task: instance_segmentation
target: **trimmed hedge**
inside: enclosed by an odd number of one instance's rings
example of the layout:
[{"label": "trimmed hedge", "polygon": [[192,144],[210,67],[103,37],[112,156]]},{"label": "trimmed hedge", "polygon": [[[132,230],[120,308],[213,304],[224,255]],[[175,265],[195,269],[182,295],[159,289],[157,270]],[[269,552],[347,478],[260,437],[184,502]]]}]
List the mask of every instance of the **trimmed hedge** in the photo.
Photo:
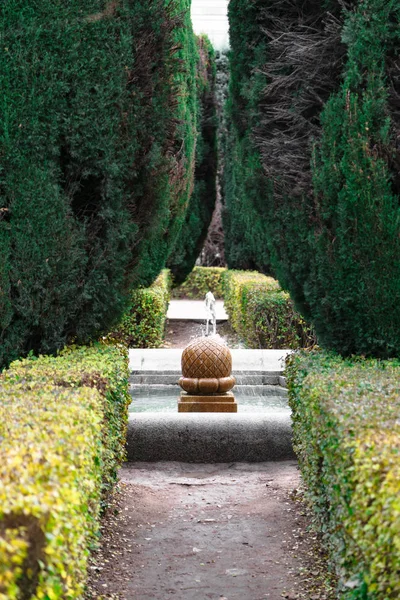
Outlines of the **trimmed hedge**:
[{"label": "trimmed hedge", "polygon": [[400,80],[398,76],[400,37],[400,5],[398,0],[359,0],[354,10],[347,15],[342,34],[347,47],[347,60],[341,89],[328,100],[321,116],[322,138],[315,150],[312,163],[314,189],[312,227],[307,227],[308,246],[303,247],[304,258],[310,262],[309,275],[303,282],[303,289],[320,342],[327,348],[345,355],[359,354],[383,358],[400,356],[400,111],[399,106]]},{"label": "trimmed hedge", "polygon": [[84,590],[88,555],[98,533],[98,519],[102,504],[116,479],[117,468],[125,456],[125,437],[127,422],[127,409],[130,399],[127,391],[128,379],[127,352],[122,348],[98,344],[92,347],[67,349],[57,357],[30,358],[14,363],[0,378],[0,600],[81,598]]},{"label": "trimmed hedge", "polygon": [[122,2],[106,0],[53,1],[11,0],[1,5],[0,126],[0,368],[30,352],[52,354],[69,342],[86,343],[106,333],[122,316],[131,288],[152,283],[166,263],[184,221],[193,184],[197,127],[196,106],[196,70],[198,52],[190,18],[190,0],[129,0]]},{"label": "trimmed hedge", "polygon": [[290,357],[286,373],[288,381],[290,403],[293,413],[294,444],[299,460],[308,495],[329,548],[332,561],[339,577],[338,597],[342,600],[397,600],[400,596],[400,430],[400,360],[384,361],[361,359],[342,359],[336,355],[322,352],[302,353]]},{"label": "trimmed hedge", "polygon": [[199,60],[197,67],[197,128],[196,161],[194,179],[194,188],[190,198],[185,220],[181,231],[167,264],[171,271],[176,282],[181,283],[185,280],[193,268],[205,242],[213,214],[216,202],[217,150],[217,123],[215,87],[216,83],[216,67],[215,54],[212,44],[205,35],[197,37]]},{"label": "trimmed hedge", "polygon": [[172,294],[174,298],[204,299],[208,291],[212,292],[216,298],[222,298],[224,294],[222,282],[222,278],[227,269],[220,267],[195,267],[184,282],[180,285],[174,288]]},{"label": "trimmed hedge", "polygon": [[259,105],[261,93],[268,82],[263,72],[267,42],[267,37],[262,30],[261,18],[266,2],[258,0],[230,0],[228,7],[230,38],[229,66],[230,70],[229,91],[226,106],[226,134],[224,138],[225,147],[223,153],[225,157],[223,180],[224,189],[223,196],[225,206],[223,216],[225,236],[225,255],[229,268],[247,270],[254,269],[271,274],[271,263],[267,238],[264,225],[268,216],[263,208],[267,182],[263,169],[260,152],[254,139],[253,132],[259,121]]},{"label": "trimmed hedge", "polygon": [[123,316],[118,328],[108,335],[107,339],[114,342],[122,343],[132,348],[157,348],[162,344],[164,337],[165,324],[170,296],[170,272],[166,268],[149,288],[141,288],[134,290],[131,294],[129,307]]},{"label": "trimmed hedge", "polygon": [[297,309],[315,329],[320,345],[346,356],[357,354],[382,358],[397,357],[400,352],[400,143],[400,79],[398,75],[400,36],[400,5],[398,0],[316,1],[288,0],[230,0],[229,7],[231,46],[230,60],[231,78],[227,108],[229,127],[226,153],[230,157],[225,170],[225,217],[227,262],[230,268],[253,268],[276,277],[284,289],[289,291]]},{"label": "trimmed hedge", "polygon": [[272,278],[255,272],[227,270],[223,275],[222,280],[224,292],[224,303],[233,328],[242,338],[249,348],[290,348],[294,349],[315,344],[315,339],[311,330],[294,308],[289,295],[281,289],[278,282]]}]

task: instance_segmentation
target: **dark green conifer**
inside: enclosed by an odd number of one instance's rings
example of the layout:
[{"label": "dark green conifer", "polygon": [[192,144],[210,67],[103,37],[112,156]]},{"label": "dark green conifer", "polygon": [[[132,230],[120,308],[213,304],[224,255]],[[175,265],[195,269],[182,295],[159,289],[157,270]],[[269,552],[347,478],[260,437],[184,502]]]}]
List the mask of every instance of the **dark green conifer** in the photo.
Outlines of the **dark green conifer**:
[{"label": "dark green conifer", "polygon": [[265,85],[265,77],[261,70],[265,60],[267,40],[260,26],[260,13],[263,3],[259,0],[231,0],[229,5],[230,38],[231,50],[229,55],[230,61],[230,71],[229,94],[226,109],[226,120],[227,124],[224,177],[224,208],[225,249],[226,259],[229,267],[241,269],[257,269],[266,273],[270,272],[270,258],[262,222],[263,200],[266,181],[261,162],[260,153],[253,136],[253,130],[259,118],[259,106],[260,94]]},{"label": "dark green conifer", "polygon": [[192,186],[196,130],[195,103],[196,99],[195,74],[197,51],[189,16],[190,0],[129,0],[122,2],[107,0],[71,0],[67,2],[11,0],[0,6],[1,47],[0,52],[0,307],[0,366],[28,352],[52,352],[73,340],[82,343],[98,337],[118,320],[132,286],[150,283],[161,270],[181,228]]},{"label": "dark green conifer", "polygon": [[304,284],[305,295],[321,344],[345,354],[363,354],[384,357],[400,355],[400,149],[398,143],[400,132],[400,76],[400,7],[397,0],[361,0],[353,12],[348,12],[342,36],[348,50],[344,81],[338,93],[334,94],[327,103],[322,116],[323,133],[321,143],[316,146],[313,165],[314,185],[314,223],[309,235],[310,273]]},{"label": "dark green conifer", "polygon": [[[226,203],[228,232],[232,231],[228,256],[249,261],[245,266],[253,266],[254,256],[262,256],[259,251],[253,253],[249,231],[264,245],[269,261],[260,261],[257,267],[266,272],[271,268],[284,288],[288,289],[301,313],[314,324],[320,343],[346,354],[354,353],[390,356],[400,352],[400,239],[399,218],[400,172],[399,143],[400,120],[399,35],[400,7],[396,0],[355,0],[344,3],[336,0],[296,2],[288,0],[265,2],[231,1],[232,79],[229,111],[232,123],[228,147],[234,154],[226,173]],[[239,189],[245,182],[252,182],[244,193]],[[261,76],[266,83],[260,92]],[[257,24],[254,32],[249,21]]]},{"label": "dark green conifer", "polygon": [[182,283],[192,270],[203,246],[209,228],[216,202],[217,148],[217,127],[215,85],[216,74],[215,53],[211,43],[206,36],[199,36],[197,40],[199,58],[197,68],[197,131],[196,160],[194,186],[183,227],[168,263],[176,284]]}]

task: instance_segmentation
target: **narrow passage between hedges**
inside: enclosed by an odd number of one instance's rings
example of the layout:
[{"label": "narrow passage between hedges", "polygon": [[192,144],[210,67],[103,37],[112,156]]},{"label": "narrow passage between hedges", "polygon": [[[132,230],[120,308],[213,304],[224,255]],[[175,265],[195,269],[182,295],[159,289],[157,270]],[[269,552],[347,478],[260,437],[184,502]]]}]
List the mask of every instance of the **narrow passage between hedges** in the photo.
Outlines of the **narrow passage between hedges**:
[{"label": "narrow passage between hedges", "polygon": [[92,565],[89,598],[139,599],[143,600],[173,598],[177,600],[278,600],[285,599],[331,600],[324,586],[324,566],[315,536],[307,531],[309,520],[299,495],[300,476],[295,461],[271,463],[236,464],[138,463],[127,463],[121,471],[121,483],[104,521],[102,545]]}]

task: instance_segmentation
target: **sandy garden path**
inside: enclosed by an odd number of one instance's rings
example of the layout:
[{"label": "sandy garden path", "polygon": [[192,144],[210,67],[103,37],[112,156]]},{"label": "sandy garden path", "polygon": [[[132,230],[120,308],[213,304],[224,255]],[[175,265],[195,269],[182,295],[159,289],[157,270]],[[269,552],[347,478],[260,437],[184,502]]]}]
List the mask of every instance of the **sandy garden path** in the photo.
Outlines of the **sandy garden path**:
[{"label": "sandy garden path", "polygon": [[313,535],[307,533],[308,520],[302,503],[296,500],[300,479],[295,461],[284,462],[216,464],[158,463],[128,463],[121,471],[120,489],[104,523],[102,546],[91,569],[91,598],[120,598],[124,600],[164,600],[171,597],[177,600],[298,600],[326,600],[330,597],[323,583],[324,572]]}]

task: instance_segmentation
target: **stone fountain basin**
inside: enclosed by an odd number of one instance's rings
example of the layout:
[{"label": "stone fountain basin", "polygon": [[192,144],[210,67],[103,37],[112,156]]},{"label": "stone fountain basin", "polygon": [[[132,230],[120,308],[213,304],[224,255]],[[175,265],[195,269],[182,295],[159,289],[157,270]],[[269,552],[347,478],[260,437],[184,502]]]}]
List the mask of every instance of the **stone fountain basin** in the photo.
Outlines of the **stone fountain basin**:
[{"label": "stone fountain basin", "polygon": [[147,386],[135,386],[132,392],[128,430],[127,447],[128,460],[139,461],[158,461],[163,460],[206,463],[223,462],[255,462],[290,459],[295,457],[292,446],[291,419],[286,390],[277,386],[239,386],[233,390],[238,403],[238,414],[212,413],[177,413],[177,404],[180,389],[173,386],[161,386],[156,390]]},{"label": "stone fountain basin", "polygon": [[[267,385],[237,386],[232,390],[238,403],[238,413],[255,413],[259,415],[272,412],[279,411],[284,413],[290,417],[290,409],[288,405],[287,395],[287,391],[279,386]],[[177,402],[181,391],[178,386],[166,385],[154,385],[152,386],[131,386],[131,392],[132,402],[129,408],[129,413],[148,413],[152,412],[163,413],[177,413]]]}]

